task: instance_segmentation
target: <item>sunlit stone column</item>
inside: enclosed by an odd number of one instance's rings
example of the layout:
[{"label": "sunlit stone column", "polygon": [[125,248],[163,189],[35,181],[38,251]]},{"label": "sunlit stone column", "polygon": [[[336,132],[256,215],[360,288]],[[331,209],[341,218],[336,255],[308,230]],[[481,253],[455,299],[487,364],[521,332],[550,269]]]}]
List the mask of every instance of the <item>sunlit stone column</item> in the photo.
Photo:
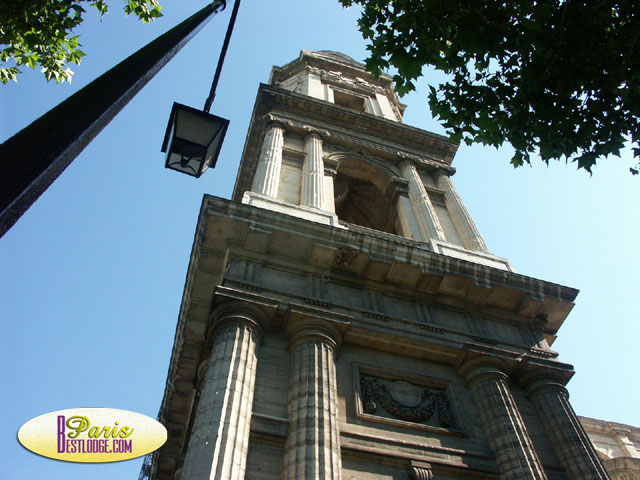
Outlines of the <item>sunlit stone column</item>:
[{"label": "sunlit stone column", "polygon": [[262,331],[257,321],[257,314],[246,305],[240,303],[224,304],[213,312],[213,344],[206,372],[203,375],[202,387],[180,480],[242,479],[245,475],[249,433],[253,400],[257,359],[256,348],[262,337]]},{"label": "sunlit stone column", "polygon": [[408,181],[409,197],[418,225],[419,230],[423,241],[429,241],[429,239],[446,240],[445,236],[434,208],[429,198],[416,167],[412,160],[403,160],[399,165],[402,177]]},{"label": "sunlit stone column", "polygon": [[289,432],[285,446],[285,478],[289,480],[298,479],[312,480],[319,479],[333,480],[341,479],[341,463],[337,408],[337,394],[335,357],[337,348],[336,335],[329,329],[321,325],[314,326],[308,324],[290,334],[289,348],[291,353],[291,364],[288,401]]},{"label": "sunlit stone column", "polygon": [[482,424],[491,449],[495,456],[501,479],[534,479],[538,480],[547,478],[545,474],[509,387],[508,378],[497,366],[490,363],[477,363],[461,367],[461,373],[466,377],[467,385],[477,406],[477,412]]},{"label": "sunlit stone column", "polygon": [[566,470],[571,479],[579,480],[609,479],[610,478],[598,456],[592,443],[588,437],[568,400],[569,395],[565,387],[555,377],[540,375],[529,379],[526,384],[527,395],[536,409],[547,436],[559,460]]},{"label": "sunlit stone column", "polygon": [[323,153],[322,142],[322,138],[319,131],[311,130],[306,136],[304,140],[305,157],[302,172],[301,197],[300,201],[301,205],[322,209],[324,206],[324,166],[322,157]]},{"label": "sunlit stone column", "polygon": [[252,191],[261,194],[275,198],[277,197],[281,166],[282,162],[282,149],[284,141],[284,135],[285,129],[282,123],[275,120],[269,120],[266,130],[252,186]]},{"label": "sunlit stone column", "polygon": [[489,252],[474,222],[452,183],[448,173],[443,170],[437,170],[435,177],[437,187],[444,191],[445,205],[455,225],[463,245],[468,250],[484,252]]}]

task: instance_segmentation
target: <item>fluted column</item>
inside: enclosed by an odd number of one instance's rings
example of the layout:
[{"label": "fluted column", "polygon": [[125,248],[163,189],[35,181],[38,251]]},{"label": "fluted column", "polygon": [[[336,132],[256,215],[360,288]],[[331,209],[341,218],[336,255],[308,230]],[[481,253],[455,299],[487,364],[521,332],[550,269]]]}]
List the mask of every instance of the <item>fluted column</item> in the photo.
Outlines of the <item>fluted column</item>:
[{"label": "fluted column", "polygon": [[337,394],[335,356],[337,346],[334,335],[327,329],[322,327],[306,326],[293,334],[290,339],[291,364],[288,403],[289,434],[285,446],[285,476],[286,480],[301,479],[310,480],[320,479],[324,480],[341,479],[341,460],[337,408]]},{"label": "fluted column", "polygon": [[275,198],[277,197],[281,166],[282,162],[282,149],[284,141],[284,127],[279,121],[271,120],[267,126],[252,186],[252,191],[261,194]]},{"label": "fluted column", "polygon": [[500,479],[547,479],[509,387],[508,378],[501,370],[492,365],[481,364],[461,369],[466,378],[468,387],[473,397],[477,407],[477,412],[482,424],[491,449],[495,456],[500,473]]},{"label": "fluted column", "polygon": [[435,176],[437,187],[444,191],[445,204],[450,215],[455,225],[463,245],[468,250],[484,252],[489,252],[474,222],[452,183],[448,173],[439,169]]},{"label": "fluted column", "polygon": [[320,133],[312,130],[304,139],[305,156],[303,165],[300,204],[306,206],[322,209],[324,206],[324,166],[322,157],[323,153],[322,140]]},{"label": "fluted column", "polygon": [[241,304],[223,305],[213,313],[214,328],[212,348],[207,369],[203,376],[202,387],[182,472],[181,480],[242,479],[245,475],[249,433],[254,390],[257,359],[255,349],[263,334],[254,314]]},{"label": "fluted column", "polygon": [[592,443],[588,437],[568,400],[568,392],[564,386],[552,377],[545,376],[535,378],[529,381],[527,387],[527,395],[536,409],[541,422],[548,438],[559,460],[566,470],[570,478],[578,480],[608,479],[610,478],[598,456]]},{"label": "fluted column", "polygon": [[401,172],[403,178],[408,181],[409,193],[409,198],[413,208],[422,239],[427,242],[431,239],[446,240],[444,233],[434,208],[429,198],[415,165],[411,160],[404,160],[399,165]]}]

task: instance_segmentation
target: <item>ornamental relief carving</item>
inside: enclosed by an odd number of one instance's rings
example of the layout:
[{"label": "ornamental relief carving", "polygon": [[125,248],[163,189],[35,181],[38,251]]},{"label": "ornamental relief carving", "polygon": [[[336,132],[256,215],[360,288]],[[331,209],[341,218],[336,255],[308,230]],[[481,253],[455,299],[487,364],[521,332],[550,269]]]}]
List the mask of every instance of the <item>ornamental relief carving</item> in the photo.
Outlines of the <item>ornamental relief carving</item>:
[{"label": "ornamental relief carving", "polygon": [[363,412],[367,414],[396,419],[414,423],[450,429],[454,426],[452,410],[446,394],[443,390],[416,385],[402,380],[394,380],[378,378],[371,375],[360,374],[360,396]]}]

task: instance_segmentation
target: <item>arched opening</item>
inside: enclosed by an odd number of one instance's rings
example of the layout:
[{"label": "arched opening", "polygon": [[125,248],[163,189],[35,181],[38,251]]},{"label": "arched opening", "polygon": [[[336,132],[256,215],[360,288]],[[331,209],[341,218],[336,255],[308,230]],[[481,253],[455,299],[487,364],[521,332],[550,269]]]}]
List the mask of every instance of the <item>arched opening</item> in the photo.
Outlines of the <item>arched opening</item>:
[{"label": "arched opening", "polygon": [[349,158],[341,160],[334,181],[334,190],[335,210],[338,217],[342,221],[393,234],[399,234],[396,225],[396,207],[385,194],[389,178],[388,174],[373,166],[363,161]]}]

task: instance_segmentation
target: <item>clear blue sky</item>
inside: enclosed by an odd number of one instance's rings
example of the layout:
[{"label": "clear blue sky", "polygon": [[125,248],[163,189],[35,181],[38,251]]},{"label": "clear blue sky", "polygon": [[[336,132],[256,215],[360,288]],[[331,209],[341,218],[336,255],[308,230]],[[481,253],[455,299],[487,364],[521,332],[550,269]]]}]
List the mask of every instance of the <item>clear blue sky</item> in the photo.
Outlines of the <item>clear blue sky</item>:
[{"label": "clear blue sky", "polygon": [[[141,460],[99,465],[68,464],[39,457],[23,449],[16,440],[17,429],[29,419],[54,410],[77,407],[109,407],[131,410],[155,417],[161,401],[198,210],[203,193],[230,197],[259,81],[266,82],[272,65],[283,65],[298,56],[300,49],[340,51],[362,61],[366,55],[365,44],[356,28],[357,11],[341,9],[337,1],[243,1],[212,112],[232,120],[217,168],[197,180],[165,169],[160,149],[172,102],[177,101],[200,109],[206,98],[231,9],[216,17],[121,113],[0,241],[0,298],[2,321],[2,433],[0,440],[3,457],[2,478],[94,479],[137,478]],[[623,160],[612,158],[596,168],[593,177],[564,164],[514,170],[508,163],[510,150],[461,146],[453,164],[458,170],[454,182],[493,254],[508,258],[519,273],[578,288],[582,291],[553,348],[561,353],[560,359],[575,366],[577,373],[568,386],[578,414],[640,426],[637,341],[640,337],[638,310],[640,212],[639,178],[632,178],[627,169],[633,164],[629,150]],[[47,84],[37,71],[22,75],[19,83],[0,87],[0,142],[9,137],[101,73],[202,6],[198,1],[163,1],[165,16],[150,27],[121,14],[119,2],[111,1],[111,12],[100,24],[94,12],[78,32],[87,54],[71,85]],[[421,81],[419,91],[404,98],[407,124],[440,133],[444,132],[428,113],[425,92],[428,78]]]}]

